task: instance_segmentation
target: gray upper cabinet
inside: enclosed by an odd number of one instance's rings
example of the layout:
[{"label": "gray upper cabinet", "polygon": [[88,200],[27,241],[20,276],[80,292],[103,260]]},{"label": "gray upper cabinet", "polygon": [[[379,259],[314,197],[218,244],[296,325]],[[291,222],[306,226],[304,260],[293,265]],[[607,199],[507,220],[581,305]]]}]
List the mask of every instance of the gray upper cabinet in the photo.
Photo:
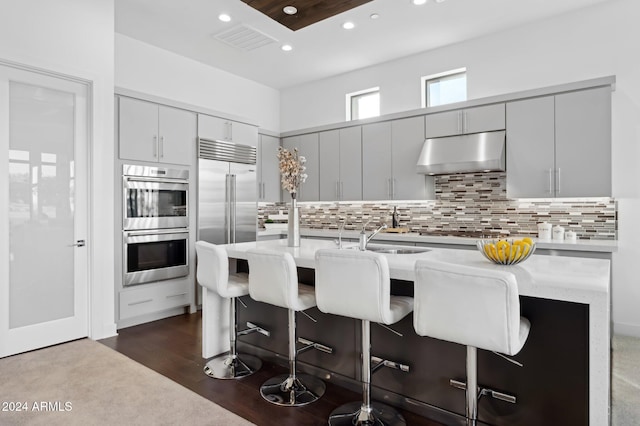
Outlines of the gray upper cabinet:
[{"label": "gray upper cabinet", "polygon": [[553,177],[555,166],[555,129],[554,96],[538,98],[507,103],[506,155],[507,173],[506,185],[507,189],[507,196],[511,198],[546,198],[554,196],[553,183]]},{"label": "gray upper cabinet", "polygon": [[258,140],[258,128],[255,126],[221,118],[203,114],[198,114],[198,136],[202,138],[210,139],[214,140],[231,142],[246,145],[257,146]]},{"label": "gray upper cabinet", "polygon": [[572,197],[611,196],[611,102],[610,87],[597,88],[513,102],[507,104],[507,196],[511,198]]},{"label": "gray upper cabinet", "polygon": [[259,136],[257,170],[258,196],[258,200],[264,202],[276,202],[280,201],[281,194],[280,175],[279,171],[278,150],[280,143],[279,138],[267,135],[261,134]]},{"label": "gray upper cabinet", "polygon": [[593,89],[557,95],[555,99],[556,131],[556,193],[558,197],[612,196],[611,133],[611,87],[605,87]]},{"label": "gray upper cabinet", "polygon": [[392,149],[391,157],[392,161],[392,191],[393,199],[400,200],[422,200],[434,198],[434,177],[416,173],[416,164],[424,143],[424,117],[413,117],[391,121]]},{"label": "gray upper cabinet", "polygon": [[489,131],[500,130],[505,129],[505,105],[502,103],[464,109],[426,115],[425,128],[425,138],[431,138]]},{"label": "gray upper cabinet", "polygon": [[357,126],[319,133],[320,201],[351,200],[362,200],[362,167],[361,126]]},{"label": "gray upper cabinet", "polygon": [[362,126],[362,171],[363,193],[363,200],[389,200],[393,198],[391,192],[392,167],[391,156],[392,149],[391,126],[391,122],[385,122],[373,123]]},{"label": "gray upper cabinet", "polygon": [[433,178],[416,173],[416,163],[424,142],[424,117],[414,117],[410,118],[370,124],[362,126],[363,136],[363,200],[421,200],[433,198]]},{"label": "gray upper cabinet", "polygon": [[119,155],[121,159],[186,165],[190,165],[194,162],[193,154],[196,141],[196,113],[127,97],[119,97]]},{"label": "gray upper cabinet", "polygon": [[[320,177],[319,166],[319,140],[318,133],[311,133],[302,135],[287,137],[283,139],[282,146],[290,151],[297,147],[300,155],[306,157],[306,170],[305,172],[308,176],[305,182],[300,186],[297,198],[300,201],[319,201],[319,181]],[[288,202],[292,199],[289,193],[282,191],[282,201]]]}]

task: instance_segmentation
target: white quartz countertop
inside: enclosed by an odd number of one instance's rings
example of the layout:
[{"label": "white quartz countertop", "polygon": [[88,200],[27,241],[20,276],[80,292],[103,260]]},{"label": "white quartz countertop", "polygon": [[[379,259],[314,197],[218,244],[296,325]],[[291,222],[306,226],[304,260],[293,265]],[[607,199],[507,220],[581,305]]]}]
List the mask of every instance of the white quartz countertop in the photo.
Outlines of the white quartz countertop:
[{"label": "white quartz countertop", "polygon": [[[491,269],[496,268],[512,271],[517,277],[520,295],[582,303],[586,303],[594,297],[608,297],[610,289],[610,261],[606,259],[598,259],[577,257],[534,255],[520,264],[510,266],[496,265],[490,262],[477,251],[439,248],[424,248],[429,251],[412,254],[384,254],[388,260],[391,278],[410,281],[414,281],[414,266],[417,259],[429,257],[445,261]],[[288,247],[286,239],[251,242],[224,245],[230,258],[247,259],[246,251],[253,248],[267,248],[291,253],[298,267],[315,268],[315,252],[319,249],[337,247],[332,240],[302,238],[299,247]],[[353,244],[345,243],[346,248]],[[371,242],[370,247],[376,247]]]},{"label": "white quartz countertop", "polygon": [[[381,232],[376,235],[372,241],[387,242],[393,242],[417,244],[441,244],[471,246],[475,246],[477,238],[449,236],[437,236],[421,235],[418,233],[393,233]],[[543,241],[533,238],[536,242],[537,248],[543,249],[562,250],[585,251],[611,253],[617,251],[617,240],[578,240],[574,243],[564,242]],[[301,228],[300,232],[303,237],[334,238],[338,238],[338,230],[333,230],[321,229]],[[359,231],[344,231],[341,236],[346,239],[358,239]],[[278,232],[286,234],[286,230]]]}]

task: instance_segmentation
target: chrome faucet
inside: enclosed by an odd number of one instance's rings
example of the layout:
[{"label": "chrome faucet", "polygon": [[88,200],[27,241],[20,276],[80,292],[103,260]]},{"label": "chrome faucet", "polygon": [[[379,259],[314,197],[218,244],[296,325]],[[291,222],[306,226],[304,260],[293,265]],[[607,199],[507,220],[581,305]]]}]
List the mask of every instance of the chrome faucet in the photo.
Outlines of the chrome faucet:
[{"label": "chrome faucet", "polygon": [[387,224],[385,222],[368,236],[366,235],[365,230],[366,226],[372,221],[370,220],[364,225],[361,232],[359,236],[359,250],[364,251],[366,250],[367,245],[371,239],[381,231],[387,228]]},{"label": "chrome faucet", "polygon": [[338,219],[340,220],[338,227],[338,240],[335,241],[338,246],[339,249],[342,249],[342,233],[346,224],[346,220],[343,218]]}]

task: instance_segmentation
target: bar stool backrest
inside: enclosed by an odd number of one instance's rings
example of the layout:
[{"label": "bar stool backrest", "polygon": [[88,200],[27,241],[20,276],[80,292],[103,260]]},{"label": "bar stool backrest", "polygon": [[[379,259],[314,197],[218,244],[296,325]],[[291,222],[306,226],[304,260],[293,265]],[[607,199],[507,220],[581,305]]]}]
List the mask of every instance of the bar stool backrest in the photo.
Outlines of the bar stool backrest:
[{"label": "bar stool backrest", "polygon": [[289,309],[298,310],[298,276],[295,262],[291,254],[286,252],[281,252],[265,249],[252,249],[247,251],[247,255],[249,266],[249,291],[250,295],[254,300]]},{"label": "bar stool backrest", "polygon": [[354,250],[324,249],[316,251],[316,273],[315,284],[316,298],[318,309],[322,312],[385,324],[389,324],[393,322],[390,309],[390,283],[388,263],[386,257],[378,253]]},{"label": "bar stool backrest", "polygon": [[203,241],[197,241],[195,244],[198,261],[196,275],[198,283],[202,286],[217,293],[222,297],[226,298],[233,297],[228,291],[229,273],[229,265],[226,250],[211,243]]},{"label": "bar stool backrest", "polygon": [[444,262],[432,259],[421,259],[415,263],[414,302],[414,327],[417,334],[514,356],[522,347],[520,332],[520,308],[518,288],[514,274],[503,270],[475,267]]}]

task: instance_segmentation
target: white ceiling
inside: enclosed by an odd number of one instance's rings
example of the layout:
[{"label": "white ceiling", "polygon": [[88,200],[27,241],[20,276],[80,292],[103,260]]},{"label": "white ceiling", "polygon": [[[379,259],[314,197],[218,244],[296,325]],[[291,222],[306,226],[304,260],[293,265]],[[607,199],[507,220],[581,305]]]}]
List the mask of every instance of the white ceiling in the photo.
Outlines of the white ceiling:
[{"label": "white ceiling", "polygon": [[[240,0],[116,0],[116,32],[196,60],[277,89],[281,89],[343,73],[360,68],[429,50],[571,11],[607,0],[447,0],[440,3],[430,0],[423,6],[414,6],[410,0],[374,0],[368,3],[294,32],[247,5]],[[227,45],[211,36],[238,24],[249,26],[278,41],[247,52]],[[356,28],[348,31],[342,29],[342,23],[347,20],[354,21]],[[222,12],[229,14],[233,21],[226,23],[219,21],[217,17]],[[282,52],[280,45],[290,43],[294,49],[289,52]],[[368,18],[373,13],[380,14],[377,20]]]}]

